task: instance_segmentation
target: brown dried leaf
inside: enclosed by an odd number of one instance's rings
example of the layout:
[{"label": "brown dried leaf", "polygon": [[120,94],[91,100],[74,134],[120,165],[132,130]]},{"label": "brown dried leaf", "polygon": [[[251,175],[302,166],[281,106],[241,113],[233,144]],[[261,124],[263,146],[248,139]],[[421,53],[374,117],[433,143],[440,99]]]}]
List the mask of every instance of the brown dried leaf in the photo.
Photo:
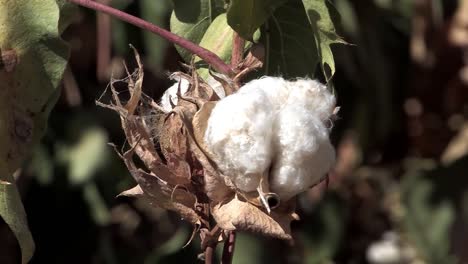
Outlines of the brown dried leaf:
[{"label": "brown dried leaf", "polygon": [[250,50],[244,61],[243,61],[239,67],[240,68],[240,72],[234,77],[234,82],[238,82],[249,73],[255,70],[259,69],[264,66],[263,65],[264,60],[265,56],[265,48],[260,44],[255,44]]},{"label": "brown dried leaf", "polygon": [[[125,106],[125,108],[128,112],[128,114],[132,115],[135,111],[140,101],[140,100],[142,93],[142,85],[144,74],[143,66],[139,55],[135,48],[132,45],[131,47],[134,51],[135,57],[138,65],[138,69],[136,72],[137,76],[135,79],[132,89],[129,88],[129,89],[131,93],[131,97],[130,99]],[[132,81],[134,80],[129,76]]]},{"label": "brown dried leaf", "polygon": [[166,157],[167,162],[167,166],[174,175],[176,175],[178,184],[186,184],[186,185],[190,184],[191,180],[191,168],[189,164],[187,161],[171,153],[169,153]]},{"label": "brown dried leaf", "polygon": [[295,202],[292,201],[277,208],[269,214],[258,207],[240,198],[236,195],[229,201],[212,206],[212,214],[218,225],[225,230],[229,230],[248,231],[277,238],[288,240],[292,239],[290,226],[291,220],[297,220],[298,218],[294,212]]},{"label": "brown dried leaf", "polygon": [[202,150],[210,156],[214,155],[211,153],[209,153],[208,149],[205,144],[204,139],[205,132],[208,124],[208,120],[217,102],[206,102],[201,108],[199,111],[197,111],[192,120],[193,131],[195,140]]},{"label": "brown dried leaf", "polygon": [[142,123],[140,118],[132,115],[128,116],[121,116],[121,120],[123,129],[125,133],[127,139],[131,147],[135,148],[136,153],[149,169],[154,172],[162,165],[162,161],[155,150],[153,142],[149,134],[148,130]]},{"label": "brown dried leaf", "polygon": [[193,224],[199,223],[200,219],[199,215],[195,211],[196,199],[194,195],[180,188],[171,186],[162,180],[157,175],[153,175],[136,168],[131,158],[133,154],[133,150],[128,150],[123,156],[125,164],[143,192],[143,197],[137,186],[122,193],[121,195],[132,196],[148,200],[150,204],[161,207],[165,209],[175,211],[183,218]]},{"label": "brown dried leaf", "polygon": [[129,197],[133,197],[137,198],[144,194],[144,193],[140,186],[138,185],[136,185],[136,186],[132,188],[122,192],[118,195],[116,196],[119,197],[124,196]]},{"label": "brown dried leaf", "polygon": [[203,166],[204,170],[205,188],[207,194],[213,201],[218,202],[224,201],[227,197],[234,192],[227,186],[225,181],[216,168],[214,163],[209,157],[214,154],[210,154],[204,143],[204,135],[206,130],[208,119],[212,111],[216,104],[216,102],[206,102],[195,115],[192,121],[193,131],[193,141],[191,145],[191,149],[199,161]]},{"label": "brown dried leaf", "polygon": [[185,130],[183,122],[178,115],[172,113],[168,116],[167,116],[162,128],[162,132],[160,135],[160,143],[164,156],[168,159],[171,153],[172,154],[182,158],[186,156],[188,149],[188,145],[186,137],[184,134]]},{"label": "brown dried leaf", "polygon": [[141,63],[137,52],[135,50],[136,57],[139,67],[134,75],[128,75],[129,89],[131,98],[127,104],[123,106],[113,84],[115,81],[111,82],[110,88],[113,98],[115,104],[107,105],[97,101],[97,105],[108,108],[115,111],[120,114],[123,129],[127,139],[131,147],[134,148],[139,157],[152,172],[157,172],[158,167],[162,165],[162,160],[158,155],[154,147],[154,144],[150,136],[150,131],[141,117],[134,115],[134,112],[140,102],[142,94],[141,89],[143,78],[143,67]]}]

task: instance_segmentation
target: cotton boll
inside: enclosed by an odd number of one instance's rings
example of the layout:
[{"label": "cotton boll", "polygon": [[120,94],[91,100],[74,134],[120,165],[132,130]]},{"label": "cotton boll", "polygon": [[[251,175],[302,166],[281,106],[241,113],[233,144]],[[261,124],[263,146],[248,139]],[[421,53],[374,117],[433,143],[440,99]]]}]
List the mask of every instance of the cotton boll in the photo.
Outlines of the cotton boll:
[{"label": "cotton boll", "polygon": [[383,239],[379,241],[372,243],[367,250],[366,255],[367,255],[367,259],[370,263],[379,264],[386,264],[407,263],[411,262],[404,258],[405,257],[399,244],[399,238],[397,234],[393,232],[388,232],[383,235]]},{"label": "cotton boll", "polygon": [[271,190],[276,193],[283,199],[287,200],[301,192],[305,191],[324,177],[333,165],[335,161],[335,151],[329,140],[329,131],[324,122],[329,119],[333,111],[335,104],[335,97],[328,91],[327,87],[314,80],[301,79],[294,82],[287,82],[290,91],[289,95],[280,112],[276,120],[276,137],[274,141],[276,153],[271,172],[270,177]]},{"label": "cotton boll", "polygon": [[238,189],[245,192],[255,191],[259,186],[262,175],[268,176],[271,191],[275,192],[283,201],[287,200],[309,188],[329,171],[335,160],[335,152],[328,138],[329,130],[324,123],[332,116],[335,103],[335,98],[325,86],[316,81],[308,79],[301,79],[294,81],[287,81],[279,77],[264,77],[245,84],[238,92],[219,101],[211,113],[205,135],[205,144],[213,156],[214,160],[223,173],[231,179]]},{"label": "cotton boll", "polygon": [[272,146],[271,144],[273,132],[271,128],[275,117],[272,110],[275,106],[270,101],[264,90],[260,89],[249,89],[229,96],[219,101],[210,116],[205,134],[205,142],[211,153],[214,154],[215,161],[224,174],[230,177],[236,187],[245,192],[255,191],[259,184],[261,176],[266,173],[270,164],[272,156]]},{"label": "cotton boll", "polygon": [[[188,90],[190,85],[189,81],[176,75],[172,75],[171,78],[177,82],[167,89],[161,97],[160,104],[164,110],[168,112],[172,110],[172,106],[170,102],[172,102],[176,106],[178,101],[177,93],[180,86],[181,95],[185,95]],[[225,98],[225,92],[220,82],[216,81],[211,75],[207,80],[207,83],[213,90],[218,96],[220,98]]]},{"label": "cotton boll", "polygon": [[300,79],[291,82],[287,82],[287,86],[291,92],[288,99],[288,104],[293,104],[302,106],[304,110],[311,114],[318,116],[322,121],[328,120],[333,112],[336,102],[335,96],[332,94],[326,86],[317,81],[309,79]]},{"label": "cotton boll", "polygon": [[335,152],[328,138],[328,130],[317,116],[311,113],[300,106],[292,104],[284,107],[278,117],[278,127],[276,137],[274,141],[275,146],[275,157],[270,174],[270,180],[271,190],[279,195],[282,200],[288,200],[299,193],[308,189],[322,178],[329,171],[335,160]]}]

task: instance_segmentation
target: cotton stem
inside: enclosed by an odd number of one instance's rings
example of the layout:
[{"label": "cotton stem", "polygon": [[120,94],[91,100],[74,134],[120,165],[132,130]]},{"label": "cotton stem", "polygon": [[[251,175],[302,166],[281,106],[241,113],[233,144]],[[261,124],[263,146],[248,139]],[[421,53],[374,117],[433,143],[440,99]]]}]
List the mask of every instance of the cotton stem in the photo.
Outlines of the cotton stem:
[{"label": "cotton stem", "polygon": [[170,32],[144,20],[111,7],[91,0],[67,0],[70,2],[87,8],[105,13],[126,22],[158,35],[163,38],[185,49],[198,56],[211,65],[219,72],[231,76],[234,74],[234,70],[215,54],[212,52],[184,38]]}]

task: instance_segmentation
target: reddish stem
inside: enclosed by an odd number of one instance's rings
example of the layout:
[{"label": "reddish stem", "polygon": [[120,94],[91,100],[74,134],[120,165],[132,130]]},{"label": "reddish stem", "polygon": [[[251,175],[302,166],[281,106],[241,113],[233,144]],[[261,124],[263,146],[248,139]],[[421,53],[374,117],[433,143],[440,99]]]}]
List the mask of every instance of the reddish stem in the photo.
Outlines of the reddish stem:
[{"label": "reddish stem", "polygon": [[230,231],[229,234],[228,239],[225,241],[223,251],[222,257],[221,264],[231,264],[232,262],[233,257],[234,253],[236,236],[236,232],[234,231]]},{"label": "reddish stem", "polygon": [[176,35],[170,32],[144,20],[108,6],[89,0],[68,0],[69,2],[108,14],[121,20],[156,34],[173,43],[195,54],[214,67],[218,72],[231,76],[234,74],[234,70],[215,54],[212,52],[182,37]]},{"label": "reddish stem", "polygon": [[207,246],[205,250],[205,264],[211,264],[213,263],[213,259],[214,247],[210,245],[211,246]]}]

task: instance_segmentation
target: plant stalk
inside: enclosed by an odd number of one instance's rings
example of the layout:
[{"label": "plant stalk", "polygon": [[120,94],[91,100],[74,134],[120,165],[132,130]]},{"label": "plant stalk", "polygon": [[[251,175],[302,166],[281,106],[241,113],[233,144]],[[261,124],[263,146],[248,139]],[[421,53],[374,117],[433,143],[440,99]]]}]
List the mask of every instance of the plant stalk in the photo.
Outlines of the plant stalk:
[{"label": "plant stalk", "polygon": [[219,72],[230,76],[234,76],[234,70],[215,54],[212,52],[184,38],[174,34],[151,23],[137,17],[131,15],[119,10],[97,2],[89,0],[68,0],[69,2],[91,9],[105,13],[126,22],[158,35],[163,38],[195,54],[208,63]]},{"label": "plant stalk", "polygon": [[206,247],[205,251],[204,255],[205,253],[205,264],[211,264],[213,263],[213,259],[214,247],[210,245]]},{"label": "plant stalk", "polygon": [[223,252],[222,257],[221,264],[231,264],[233,259],[234,251],[235,247],[236,233],[235,231],[229,231],[229,234],[227,239],[224,244]]}]

